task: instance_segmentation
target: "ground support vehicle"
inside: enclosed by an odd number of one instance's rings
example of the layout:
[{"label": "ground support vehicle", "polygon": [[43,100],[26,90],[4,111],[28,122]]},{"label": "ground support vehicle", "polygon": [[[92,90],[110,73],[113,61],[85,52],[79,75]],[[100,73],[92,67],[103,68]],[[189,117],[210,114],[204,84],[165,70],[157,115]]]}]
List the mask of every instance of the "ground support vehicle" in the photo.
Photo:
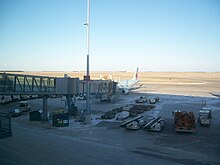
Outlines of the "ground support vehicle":
[{"label": "ground support vehicle", "polygon": [[162,129],[165,125],[165,121],[163,117],[158,117],[154,119],[147,123],[143,128],[146,130],[150,131],[154,131],[158,132],[162,130]]},{"label": "ground support vehicle", "polygon": [[15,108],[16,109],[12,109],[9,113],[10,113],[10,116],[15,117],[20,116],[22,113],[21,109]]},{"label": "ground support vehicle", "polygon": [[140,129],[140,126],[138,121],[132,121],[132,122],[126,125],[126,129],[132,130],[136,130]]},{"label": "ground support vehicle", "polygon": [[130,123],[126,125],[126,129],[135,130],[137,130],[142,128],[150,121],[152,121],[147,117],[142,117],[138,119],[133,121]]},{"label": "ground support vehicle", "polygon": [[4,95],[0,95],[0,104],[5,104],[11,102],[12,100],[11,96]]},{"label": "ground support vehicle", "polygon": [[19,110],[20,108],[22,112],[25,112],[30,111],[30,106],[28,102],[29,101],[20,101],[19,104]]},{"label": "ground support vehicle", "polygon": [[144,96],[142,96],[138,99],[134,101],[137,103],[143,103],[147,102],[147,98]]},{"label": "ground support vehicle", "polygon": [[155,103],[159,102],[159,97],[153,97],[149,98],[149,103],[152,104],[157,104]]},{"label": "ground support vehicle", "polygon": [[208,126],[209,128],[211,121],[211,116],[212,118],[211,112],[211,108],[209,108],[203,107],[199,112],[198,122],[200,125],[201,126]]},{"label": "ground support vehicle", "polygon": [[132,119],[128,120],[124,122],[119,126],[123,127],[127,127],[126,126],[134,121],[139,122],[137,121],[145,116],[139,116],[137,117],[136,117]]},{"label": "ground support vehicle", "polygon": [[115,116],[116,120],[121,120],[126,118],[129,117],[129,112],[127,111],[121,111],[123,112],[118,112]]},{"label": "ground support vehicle", "polygon": [[174,116],[175,132],[187,132],[192,133],[196,131],[195,126],[196,128],[195,121],[195,117],[193,113],[194,112],[177,111],[179,112],[175,112]]},{"label": "ground support vehicle", "polygon": [[150,104],[155,104],[156,102],[157,101],[153,98],[150,98],[149,101]]}]

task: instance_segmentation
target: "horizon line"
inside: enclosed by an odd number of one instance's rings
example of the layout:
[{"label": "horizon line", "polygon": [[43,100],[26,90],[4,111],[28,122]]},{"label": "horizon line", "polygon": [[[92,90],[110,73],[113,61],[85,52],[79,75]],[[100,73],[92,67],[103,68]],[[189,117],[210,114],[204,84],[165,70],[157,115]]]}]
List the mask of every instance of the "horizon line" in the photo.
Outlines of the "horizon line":
[{"label": "horizon line", "polygon": [[[68,70],[70,71],[66,70],[59,70],[61,71],[57,70],[56,71],[54,70],[43,70],[45,71],[39,70],[0,70],[0,72],[87,72],[84,70],[72,70],[74,71]],[[172,72],[187,73],[193,73],[191,72],[196,73],[216,73],[220,72],[220,71],[173,71],[169,70],[165,71],[154,71],[150,70],[148,71],[138,71],[141,72]],[[93,70],[95,71],[90,71],[91,73],[94,72],[132,72],[134,71],[124,70],[113,71],[107,70]]]}]

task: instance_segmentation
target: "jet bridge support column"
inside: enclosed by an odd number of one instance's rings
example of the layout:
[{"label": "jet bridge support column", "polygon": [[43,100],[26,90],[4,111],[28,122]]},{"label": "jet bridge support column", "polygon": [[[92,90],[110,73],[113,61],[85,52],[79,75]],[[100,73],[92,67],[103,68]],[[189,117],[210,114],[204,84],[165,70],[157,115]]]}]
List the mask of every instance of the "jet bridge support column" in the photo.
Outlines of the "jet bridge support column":
[{"label": "jet bridge support column", "polygon": [[47,114],[48,110],[47,109],[47,99],[50,97],[47,95],[43,95],[43,116],[42,121],[44,122],[48,121]]},{"label": "jet bridge support column", "polygon": [[[66,95],[67,105],[68,114],[71,115],[76,115],[77,111],[76,107],[75,106],[75,99],[73,95]],[[71,99],[74,98],[74,101]]]},{"label": "jet bridge support column", "polygon": [[70,95],[66,95],[67,105],[68,113],[71,113],[68,111],[70,111],[72,103],[72,96]]}]

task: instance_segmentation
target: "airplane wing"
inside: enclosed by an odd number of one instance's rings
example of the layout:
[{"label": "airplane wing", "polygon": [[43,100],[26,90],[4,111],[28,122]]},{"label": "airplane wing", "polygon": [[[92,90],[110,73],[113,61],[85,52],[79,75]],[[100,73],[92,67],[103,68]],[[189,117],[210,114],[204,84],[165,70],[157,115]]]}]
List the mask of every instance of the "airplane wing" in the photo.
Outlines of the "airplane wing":
[{"label": "airplane wing", "polygon": [[210,94],[216,97],[220,98],[220,93],[218,93],[210,92]]}]

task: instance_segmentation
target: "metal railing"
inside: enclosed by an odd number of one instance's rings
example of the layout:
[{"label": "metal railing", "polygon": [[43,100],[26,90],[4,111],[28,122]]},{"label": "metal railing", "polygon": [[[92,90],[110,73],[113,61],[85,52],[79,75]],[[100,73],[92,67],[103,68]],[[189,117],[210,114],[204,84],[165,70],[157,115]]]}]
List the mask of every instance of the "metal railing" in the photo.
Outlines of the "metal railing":
[{"label": "metal railing", "polygon": [[34,94],[38,95],[43,94],[53,94],[55,93],[56,79],[55,77],[38,76],[28,75],[8,74],[9,73],[0,73],[0,95],[9,95],[14,94],[12,95],[21,94],[19,95],[26,94]]}]

